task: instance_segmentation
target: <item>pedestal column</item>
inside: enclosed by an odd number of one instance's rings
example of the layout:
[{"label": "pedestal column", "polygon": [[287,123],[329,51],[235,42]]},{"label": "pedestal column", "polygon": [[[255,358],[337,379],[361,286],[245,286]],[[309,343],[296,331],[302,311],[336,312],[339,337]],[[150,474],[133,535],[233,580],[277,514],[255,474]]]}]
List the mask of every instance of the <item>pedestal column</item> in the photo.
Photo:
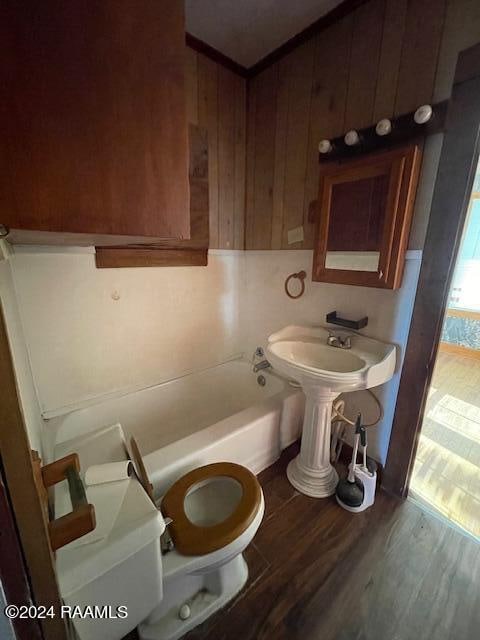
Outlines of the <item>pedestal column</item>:
[{"label": "pedestal column", "polygon": [[302,388],[306,396],[306,402],[300,454],[288,464],[287,475],[292,485],[300,492],[313,497],[326,497],[334,494],[339,477],[330,462],[330,443],[332,402],[339,395],[323,388],[306,385]]}]

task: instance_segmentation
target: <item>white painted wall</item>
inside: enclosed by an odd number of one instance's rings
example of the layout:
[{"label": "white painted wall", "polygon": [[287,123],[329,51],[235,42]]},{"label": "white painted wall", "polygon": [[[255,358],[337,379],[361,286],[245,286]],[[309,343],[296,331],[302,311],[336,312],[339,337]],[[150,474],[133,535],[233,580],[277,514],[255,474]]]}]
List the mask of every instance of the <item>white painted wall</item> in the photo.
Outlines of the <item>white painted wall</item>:
[{"label": "white painted wall", "polygon": [[[381,462],[385,463],[399,383],[401,365],[407,340],[421,260],[421,251],[408,251],[404,277],[401,289],[397,291],[351,286],[311,282],[313,253],[307,250],[288,251],[247,251],[245,270],[245,297],[242,307],[243,342],[249,356],[257,346],[265,346],[266,336],[288,324],[325,324],[325,315],[334,309],[347,318],[369,317],[368,326],[361,332],[367,335],[399,346],[396,374],[390,382],[375,390],[385,409],[385,416],[381,424],[370,431],[371,454]],[[348,414],[354,416],[360,410],[368,423],[375,418],[376,408],[368,394],[361,392],[346,396]],[[284,283],[287,275],[305,269],[308,275],[305,294],[297,300],[288,299],[284,291]]]},{"label": "white painted wall", "polygon": [[42,412],[47,417],[59,414],[108,394],[147,387],[225,361],[239,353],[239,327],[240,267],[243,258],[240,252],[211,252],[208,267],[95,269],[93,249],[74,249],[22,247],[16,249],[11,262],[32,368]]},{"label": "white painted wall", "polygon": [[[333,310],[352,318],[370,316],[365,334],[399,345],[399,365],[394,379],[377,391],[386,411],[382,424],[372,432],[371,451],[381,462],[385,461],[398,388],[400,364],[406,343],[420,264],[420,252],[409,252],[402,288],[396,291],[311,282],[312,251],[212,251],[207,268],[95,269],[92,249],[29,248],[17,248],[11,262],[18,303],[40,406],[44,416],[51,417],[111,395],[146,387],[221,363],[243,352],[250,357],[257,345],[264,345],[269,334],[290,323],[324,324],[326,313]],[[305,295],[297,300],[288,299],[284,291],[285,277],[304,268],[308,275]],[[376,411],[367,394],[351,394],[347,400],[351,415],[361,410],[368,421]],[[32,396],[31,379],[25,383]],[[21,324],[12,313],[14,327]]]},{"label": "white painted wall", "polygon": [[0,305],[4,315],[11,351],[14,362],[21,405],[31,448],[42,453],[42,431],[43,425],[34,385],[22,324],[17,302],[9,257],[10,249],[4,241],[0,241]]}]

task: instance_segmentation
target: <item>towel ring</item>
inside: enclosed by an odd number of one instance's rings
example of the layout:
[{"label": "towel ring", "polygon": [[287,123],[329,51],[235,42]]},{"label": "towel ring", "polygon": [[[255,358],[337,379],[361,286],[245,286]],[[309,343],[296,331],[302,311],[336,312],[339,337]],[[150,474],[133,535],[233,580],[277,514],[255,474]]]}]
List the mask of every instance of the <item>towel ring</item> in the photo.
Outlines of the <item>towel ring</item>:
[{"label": "towel ring", "polygon": [[[292,299],[298,299],[304,294],[305,290],[305,279],[307,275],[303,269],[302,271],[295,273],[290,274],[285,281],[285,294]],[[299,279],[301,283],[301,289],[299,293],[295,295],[289,292],[289,284],[291,279],[294,278]]]}]

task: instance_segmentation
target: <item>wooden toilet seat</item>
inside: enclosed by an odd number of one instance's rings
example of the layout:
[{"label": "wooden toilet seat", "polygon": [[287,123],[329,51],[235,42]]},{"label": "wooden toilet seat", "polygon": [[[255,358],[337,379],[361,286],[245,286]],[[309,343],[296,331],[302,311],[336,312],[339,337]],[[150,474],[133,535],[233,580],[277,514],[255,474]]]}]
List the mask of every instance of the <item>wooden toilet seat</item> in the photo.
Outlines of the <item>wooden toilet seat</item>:
[{"label": "wooden toilet seat", "polygon": [[[259,510],[262,498],[261,488],[256,478],[249,470],[242,466],[234,463],[224,462],[210,464],[193,470],[182,477],[172,485],[163,498],[161,508],[163,515],[172,519],[169,530],[177,551],[184,555],[203,555],[219,549],[234,541],[249,527]],[[242,486],[242,495],[236,508],[232,514],[220,523],[210,526],[199,526],[192,523],[186,515],[184,506],[185,498],[189,491],[194,485],[203,481],[219,477],[225,477],[235,479]]]}]

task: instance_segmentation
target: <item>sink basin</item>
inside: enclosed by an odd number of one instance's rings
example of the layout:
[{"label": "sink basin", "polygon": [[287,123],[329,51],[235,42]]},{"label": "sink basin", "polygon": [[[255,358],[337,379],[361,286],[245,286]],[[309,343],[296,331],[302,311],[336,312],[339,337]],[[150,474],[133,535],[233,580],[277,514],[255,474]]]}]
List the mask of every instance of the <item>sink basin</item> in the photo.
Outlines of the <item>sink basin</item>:
[{"label": "sink basin", "polygon": [[327,341],[330,331],[322,327],[289,326],[268,337],[268,358],[275,369],[300,383],[323,387],[337,393],[369,388],[384,383],[392,377],[395,367],[396,351],[394,346],[361,335],[339,330],[332,333],[351,335],[351,349],[344,349],[328,345]]},{"label": "sink basin", "polygon": [[[395,370],[396,346],[341,329],[329,330],[323,327],[309,327],[292,325],[285,328],[268,337],[267,358],[274,368],[284,375],[299,382],[306,396],[306,402],[300,454],[288,465],[287,474],[290,482],[301,492],[314,497],[326,497],[334,493],[338,479],[336,472],[330,463],[330,440],[332,403],[339,394],[377,386],[390,380]],[[351,349],[344,349],[328,345],[327,340],[331,333],[338,335],[351,335]]]}]

